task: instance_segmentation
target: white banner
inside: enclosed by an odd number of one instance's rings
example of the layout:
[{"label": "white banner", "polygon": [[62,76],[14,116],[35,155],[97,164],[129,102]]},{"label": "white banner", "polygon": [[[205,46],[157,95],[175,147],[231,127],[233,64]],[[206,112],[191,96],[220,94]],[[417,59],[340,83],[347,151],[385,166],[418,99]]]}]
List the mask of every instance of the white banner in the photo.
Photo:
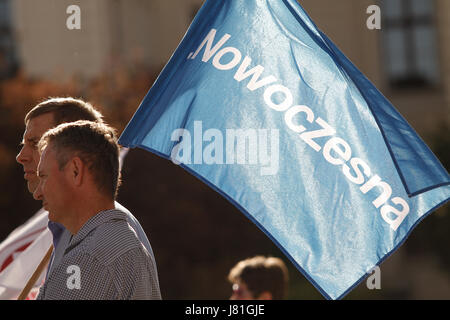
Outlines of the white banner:
[{"label": "white banner", "polygon": [[[24,224],[13,231],[0,245],[0,300],[12,299],[16,299],[30,278],[49,248],[52,243],[52,237],[51,233],[47,227],[48,223],[48,212],[41,208],[37,213]],[[37,295],[39,287],[43,282],[46,272],[43,272],[35,284],[33,289],[26,299],[35,299]]]}]

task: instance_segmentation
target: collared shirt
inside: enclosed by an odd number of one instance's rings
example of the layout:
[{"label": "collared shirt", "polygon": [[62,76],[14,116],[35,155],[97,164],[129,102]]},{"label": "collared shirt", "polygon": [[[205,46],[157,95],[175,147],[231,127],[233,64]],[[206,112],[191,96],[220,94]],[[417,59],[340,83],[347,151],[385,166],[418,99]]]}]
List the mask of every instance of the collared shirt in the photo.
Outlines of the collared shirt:
[{"label": "collared shirt", "polygon": [[56,248],[58,245],[61,238],[62,233],[63,233],[65,228],[61,224],[49,220],[48,223],[48,228],[52,234],[53,238],[53,246]]},{"label": "collared shirt", "polygon": [[63,235],[64,231],[68,232],[61,224],[49,220],[48,223],[48,228],[50,231],[52,235],[53,247],[54,248],[52,252],[50,260],[47,268],[47,272],[45,278],[46,279],[47,279],[51,265],[53,264],[55,256],[55,252],[58,248],[58,246]]},{"label": "collared shirt", "polygon": [[155,261],[139,240],[127,221],[127,215],[119,210],[113,209],[98,213],[87,221],[77,233],[70,240],[59,262],[49,275],[47,280],[40,290],[38,299],[57,299],[61,300],[78,299],[161,299]]},{"label": "collared shirt", "polygon": [[[62,225],[56,222],[49,221],[48,222],[48,227],[52,234],[53,238],[53,243],[54,249],[51,256],[46,275],[45,279],[47,279],[49,274],[58,265],[71,238],[71,233]],[[154,254],[152,248],[145,232],[139,222],[132,214],[129,210],[116,201],[115,202],[115,208],[126,213],[127,215],[127,221],[134,231],[135,231],[138,238],[142,243],[149,253],[154,262],[155,260]],[[156,273],[157,275],[156,262],[155,264]]]}]

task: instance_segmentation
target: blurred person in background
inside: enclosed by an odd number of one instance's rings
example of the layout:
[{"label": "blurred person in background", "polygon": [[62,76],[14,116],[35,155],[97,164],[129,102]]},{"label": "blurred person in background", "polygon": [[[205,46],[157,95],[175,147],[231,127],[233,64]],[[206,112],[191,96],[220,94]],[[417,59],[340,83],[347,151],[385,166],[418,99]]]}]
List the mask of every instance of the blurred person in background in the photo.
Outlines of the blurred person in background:
[{"label": "blurred person in background", "polygon": [[283,299],[287,296],[288,282],[288,271],[286,266],[281,259],[274,257],[255,256],[255,257],[246,259],[239,262],[231,269],[228,275],[228,279],[232,286],[233,291],[230,300],[279,300]]}]

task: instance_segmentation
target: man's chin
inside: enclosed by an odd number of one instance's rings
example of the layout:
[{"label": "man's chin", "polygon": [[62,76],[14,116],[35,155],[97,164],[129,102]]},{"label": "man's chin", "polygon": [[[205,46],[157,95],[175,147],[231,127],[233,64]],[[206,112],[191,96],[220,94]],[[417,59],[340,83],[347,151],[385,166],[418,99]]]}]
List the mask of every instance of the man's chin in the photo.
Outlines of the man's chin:
[{"label": "man's chin", "polygon": [[33,181],[27,181],[27,185],[28,191],[32,194],[34,194],[35,190],[37,189],[38,183],[37,183]]},{"label": "man's chin", "polygon": [[45,205],[44,208],[44,209],[48,211],[49,212],[48,215],[48,219],[53,222],[57,222],[59,221],[55,221],[55,217],[54,216],[48,209],[48,207],[47,209]]}]

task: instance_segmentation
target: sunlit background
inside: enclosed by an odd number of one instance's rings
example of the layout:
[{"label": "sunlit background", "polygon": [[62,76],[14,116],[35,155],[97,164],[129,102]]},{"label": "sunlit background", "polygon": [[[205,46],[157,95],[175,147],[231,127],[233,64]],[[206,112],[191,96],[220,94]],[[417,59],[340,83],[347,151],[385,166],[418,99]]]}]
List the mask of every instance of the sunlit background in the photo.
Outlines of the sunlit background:
[{"label": "sunlit background", "polygon": [[[2,217],[0,225],[0,241],[35,213],[40,206],[27,191],[21,167],[15,161],[24,128],[23,118],[30,108],[50,96],[74,96],[90,101],[104,113],[107,121],[122,131],[152,84],[182,38],[194,16],[203,3],[199,0],[43,0],[0,0],[0,206]],[[131,150],[125,161],[119,200],[139,219],[152,245],[157,263],[162,294],[164,299],[227,299],[231,293],[231,286],[226,279],[228,271],[239,260],[259,254],[278,256],[286,262],[290,271],[289,299],[324,299],[319,293],[268,238],[230,203],[181,168],[148,152]],[[317,24],[396,107],[431,148],[446,168],[450,168],[450,0],[300,0],[301,4]],[[364,281],[345,299],[450,299],[450,210],[447,204],[420,223],[403,246],[381,265],[381,290],[369,290]],[[74,3],[81,8],[81,29],[69,30],[65,24],[69,16],[65,9]],[[366,10],[372,3],[381,7],[381,29],[369,30],[365,24],[370,15]]]}]

